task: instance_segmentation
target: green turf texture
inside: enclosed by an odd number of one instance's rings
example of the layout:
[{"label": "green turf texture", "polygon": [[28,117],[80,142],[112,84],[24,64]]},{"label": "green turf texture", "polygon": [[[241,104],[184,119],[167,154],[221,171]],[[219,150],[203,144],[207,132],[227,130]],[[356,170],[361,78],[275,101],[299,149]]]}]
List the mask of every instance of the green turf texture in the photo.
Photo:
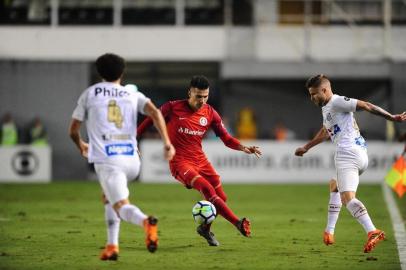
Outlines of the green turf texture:
[{"label": "green turf texture", "polygon": [[0,269],[124,269],[188,269],[375,269],[400,269],[399,259],[390,219],[380,185],[361,185],[357,196],[367,206],[376,226],[386,231],[387,241],[382,242],[371,254],[363,254],[363,245],[367,237],[361,227],[343,207],[336,230],[336,244],[328,247],[322,243],[322,233],[325,227],[328,198],[328,185],[225,185],[229,205],[239,217],[248,216],[252,222],[252,238],[245,238],[232,226],[221,217],[217,217],[212,228],[221,245],[217,247],[210,247],[196,232],[190,208],[202,197],[194,190],[188,190],[178,184],[130,184],[130,199],[145,212],[159,217],[159,229],[160,241],[158,251],[153,254],[148,253],[144,244],[144,234],[141,228],[121,222],[119,261],[100,261],[98,257],[106,239],[104,219],[104,209],[100,199],[101,192],[97,182],[57,182],[52,184],[0,185]]}]

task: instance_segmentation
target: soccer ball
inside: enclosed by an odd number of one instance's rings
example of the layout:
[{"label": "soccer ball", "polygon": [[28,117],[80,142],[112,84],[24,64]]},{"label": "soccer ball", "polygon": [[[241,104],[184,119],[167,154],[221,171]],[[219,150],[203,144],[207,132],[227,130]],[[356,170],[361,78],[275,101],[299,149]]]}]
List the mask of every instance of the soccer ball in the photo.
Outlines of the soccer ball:
[{"label": "soccer ball", "polygon": [[197,202],[192,209],[192,214],[194,219],[196,223],[201,224],[208,224],[212,223],[215,219],[217,215],[217,212],[215,207],[212,203],[208,201],[203,200],[198,202]]}]

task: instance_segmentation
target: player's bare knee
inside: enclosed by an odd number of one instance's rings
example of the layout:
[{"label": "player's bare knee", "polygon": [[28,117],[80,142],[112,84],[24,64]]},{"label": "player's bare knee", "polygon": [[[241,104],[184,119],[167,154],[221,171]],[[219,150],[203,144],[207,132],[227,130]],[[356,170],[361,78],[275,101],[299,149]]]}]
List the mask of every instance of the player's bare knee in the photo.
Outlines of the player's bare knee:
[{"label": "player's bare knee", "polygon": [[355,199],[355,193],[350,191],[345,191],[347,192],[343,192],[340,194],[342,203],[345,207],[354,197]]},{"label": "player's bare knee", "polygon": [[125,200],[121,200],[117,202],[113,205],[113,209],[118,213],[120,209],[122,206],[130,203],[128,199],[123,199]]},{"label": "player's bare knee", "polygon": [[338,192],[337,183],[338,182],[334,179],[331,179],[329,183],[330,191],[331,192]]}]

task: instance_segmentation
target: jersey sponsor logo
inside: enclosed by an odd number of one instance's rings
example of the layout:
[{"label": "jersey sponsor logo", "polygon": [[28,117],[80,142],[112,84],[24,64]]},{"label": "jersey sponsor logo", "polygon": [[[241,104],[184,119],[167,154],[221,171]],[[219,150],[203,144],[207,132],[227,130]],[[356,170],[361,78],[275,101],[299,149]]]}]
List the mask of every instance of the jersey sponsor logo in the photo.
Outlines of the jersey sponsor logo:
[{"label": "jersey sponsor logo", "polygon": [[179,121],[180,120],[188,119],[186,117],[179,117]]},{"label": "jersey sponsor logo", "polygon": [[114,144],[106,145],[105,147],[106,153],[108,156],[121,155],[134,155],[134,148],[132,144],[128,143],[126,144]]},{"label": "jersey sponsor logo", "polygon": [[199,121],[200,125],[202,126],[206,126],[208,121],[207,120],[205,117],[201,117]]},{"label": "jersey sponsor logo", "polygon": [[105,96],[114,97],[123,97],[131,95],[129,94],[130,93],[124,90],[119,90],[116,88],[109,89],[104,87],[103,88],[99,87],[96,87],[95,90],[95,96],[101,95]]},{"label": "jersey sponsor logo", "polygon": [[191,130],[187,128],[179,127],[178,132],[180,133],[189,134],[187,135],[203,136],[205,133],[205,131],[195,130]]}]

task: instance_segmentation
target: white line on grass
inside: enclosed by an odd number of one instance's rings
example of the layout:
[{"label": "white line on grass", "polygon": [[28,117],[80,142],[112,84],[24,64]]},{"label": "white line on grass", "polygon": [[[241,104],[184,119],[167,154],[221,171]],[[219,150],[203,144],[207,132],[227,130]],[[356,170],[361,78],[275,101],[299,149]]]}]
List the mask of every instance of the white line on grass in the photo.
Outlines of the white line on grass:
[{"label": "white line on grass", "polygon": [[384,198],[386,202],[389,211],[393,226],[394,230],[394,234],[398,249],[401,268],[402,270],[406,270],[406,234],[405,225],[400,214],[399,210],[393,197],[393,193],[385,183],[382,183],[382,189],[384,194]]}]

